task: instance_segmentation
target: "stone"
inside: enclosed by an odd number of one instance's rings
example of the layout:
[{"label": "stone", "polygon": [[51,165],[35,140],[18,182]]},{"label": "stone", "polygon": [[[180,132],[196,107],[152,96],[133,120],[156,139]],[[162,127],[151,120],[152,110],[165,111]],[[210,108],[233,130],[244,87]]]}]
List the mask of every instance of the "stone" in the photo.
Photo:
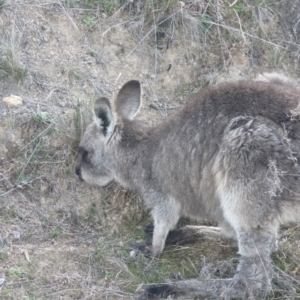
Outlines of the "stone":
[{"label": "stone", "polygon": [[20,238],[20,232],[18,231],[14,231],[12,232],[13,236],[14,241],[15,240],[19,240]]},{"label": "stone", "polygon": [[19,106],[23,104],[23,101],[21,97],[14,95],[10,95],[12,96],[6,97],[3,98],[3,102],[10,107],[14,107]]}]

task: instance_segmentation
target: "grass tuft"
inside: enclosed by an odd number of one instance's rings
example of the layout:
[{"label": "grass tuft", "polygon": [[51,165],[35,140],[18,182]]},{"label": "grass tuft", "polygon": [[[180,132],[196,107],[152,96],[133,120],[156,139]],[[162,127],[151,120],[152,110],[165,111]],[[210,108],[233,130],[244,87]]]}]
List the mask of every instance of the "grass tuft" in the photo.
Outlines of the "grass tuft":
[{"label": "grass tuft", "polygon": [[23,80],[27,75],[27,69],[21,66],[20,62],[19,57],[18,49],[13,46],[8,46],[10,47],[6,47],[5,52],[4,58],[0,58],[0,78],[10,77],[14,79],[17,83]]},{"label": "grass tuft", "polygon": [[67,76],[70,83],[74,83],[82,78],[83,74],[83,73],[80,68],[76,67],[72,67],[67,70]]},{"label": "grass tuft", "polygon": [[86,16],[83,20],[83,21],[86,25],[86,26],[90,28],[94,25],[96,21],[95,17],[91,16]]}]

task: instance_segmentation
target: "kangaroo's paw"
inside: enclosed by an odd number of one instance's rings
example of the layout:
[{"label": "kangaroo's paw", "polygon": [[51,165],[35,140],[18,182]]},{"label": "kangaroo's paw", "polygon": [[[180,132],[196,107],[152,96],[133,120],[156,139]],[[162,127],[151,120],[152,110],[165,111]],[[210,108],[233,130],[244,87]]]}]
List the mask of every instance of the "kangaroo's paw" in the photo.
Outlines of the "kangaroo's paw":
[{"label": "kangaroo's paw", "polygon": [[216,262],[218,263],[209,263],[204,265],[201,270],[199,275],[200,279],[208,279],[225,278],[229,278],[233,277],[236,272],[237,267],[239,262],[239,258],[232,258],[232,259]]},{"label": "kangaroo's paw", "polygon": [[151,244],[150,245],[146,243],[134,243],[136,244],[131,244],[131,245],[133,249],[134,250],[138,252],[143,254],[144,256],[149,257],[152,255]]},{"label": "kangaroo's paw", "polygon": [[176,291],[173,286],[167,284],[163,284],[161,285],[154,285],[146,288],[139,291],[140,296],[138,298],[139,300],[158,299],[176,299],[179,295]]},{"label": "kangaroo's paw", "polygon": [[239,286],[235,283],[233,279],[215,279],[213,280],[184,280],[180,281],[172,282],[168,284],[160,285],[154,285],[146,288],[141,295],[139,299],[171,299],[183,298],[184,299],[193,299],[196,297],[207,297],[215,299],[231,299],[235,297],[244,298],[246,294],[244,285]]},{"label": "kangaroo's paw", "polygon": [[260,299],[265,297],[270,292],[271,288],[272,272],[270,263],[267,261],[261,263],[261,257],[242,257],[240,261],[234,276],[230,278],[216,278],[216,274],[222,277],[226,277],[234,273],[236,266],[236,260],[225,262],[219,262],[218,267],[214,267],[210,264],[207,264],[202,270],[200,274],[200,279],[182,280],[176,280],[166,284],[147,287],[143,292],[142,299],[156,299],[173,297],[171,298],[181,297],[185,299],[194,299],[194,297],[207,297],[215,299],[220,299],[227,300],[235,298],[248,299]]}]

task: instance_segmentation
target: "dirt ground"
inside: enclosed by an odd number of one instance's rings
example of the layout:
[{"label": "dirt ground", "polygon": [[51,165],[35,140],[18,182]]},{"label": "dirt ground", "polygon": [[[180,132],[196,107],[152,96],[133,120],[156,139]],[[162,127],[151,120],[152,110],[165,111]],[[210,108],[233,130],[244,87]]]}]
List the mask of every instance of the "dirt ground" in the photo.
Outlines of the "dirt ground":
[{"label": "dirt ground", "polygon": [[[164,282],[180,273],[183,278],[197,277],[201,268],[207,263],[237,257],[237,248],[228,241],[205,241],[191,245],[168,246],[160,258],[152,259],[133,251],[132,245],[147,240],[143,227],[152,221],[138,196],[116,185],[103,189],[86,186],[77,179],[74,173],[78,143],[85,126],[91,120],[94,100],[100,95],[113,99],[119,88],[130,79],[139,79],[143,88],[143,105],[138,117],[151,127],[160,122],[189,99],[189,95],[196,93],[207,85],[225,81],[253,78],[261,72],[278,71],[299,80],[300,70],[300,24],[300,1],[233,1],[211,0],[177,1],[114,1],[10,0],[0,2],[0,299],[135,299],[137,290],[143,285]],[[273,294],[269,299],[300,299],[300,226],[292,225],[281,229],[278,252],[273,257],[279,276],[286,278],[286,284]],[[3,99],[12,95],[22,98],[22,103],[8,105]],[[183,219],[178,226],[193,222]],[[205,219],[202,224],[211,224]]]}]

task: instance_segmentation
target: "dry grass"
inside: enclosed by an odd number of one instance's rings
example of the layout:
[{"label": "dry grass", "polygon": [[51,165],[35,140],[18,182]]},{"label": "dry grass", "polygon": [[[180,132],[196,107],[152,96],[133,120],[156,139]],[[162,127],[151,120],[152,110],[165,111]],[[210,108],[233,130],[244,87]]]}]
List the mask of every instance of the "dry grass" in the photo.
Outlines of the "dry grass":
[{"label": "dry grass", "polygon": [[[21,41],[21,33],[15,30],[14,26],[10,32],[5,32],[1,38],[2,42],[0,48],[0,53],[3,55],[0,59],[0,78],[10,77],[17,82],[23,81],[27,74],[27,71],[25,67],[21,65],[20,55]],[[4,4],[0,4],[0,9],[4,8]]]},{"label": "dry grass", "polygon": [[[215,243],[206,241],[192,245],[168,247],[159,259],[151,259],[132,251],[132,244],[143,242],[147,237],[142,228],[151,221],[137,196],[119,187],[113,186],[107,189],[90,188],[79,182],[74,174],[78,142],[91,114],[93,99],[99,95],[112,97],[119,84],[130,78],[142,78],[144,89],[143,119],[151,125],[167,115],[171,109],[179,107],[189,94],[214,81],[215,72],[225,76],[241,55],[250,63],[245,65],[244,74],[251,76],[258,70],[281,68],[287,73],[299,74],[298,60],[299,48],[292,36],[283,35],[280,23],[286,12],[274,4],[267,5],[267,1],[232,1],[232,7],[225,1],[174,1],[110,1],[106,0],[82,1],[25,1],[8,0],[0,2],[0,93],[1,97],[12,94],[22,96],[24,103],[21,107],[8,108],[0,101],[0,299],[135,299],[136,289],[142,285],[163,282],[179,273],[185,278],[195,278],[206,263],[234,257],[237,249],[222,241]],[[300,236],[299,227],[283,228],[280,240],[280,250],[272,257],[278,269],[278,290],[269,299],[299,299],[299,246]],[[149,110],[150,104],[163,112]],[[285,26],[296,27],[290,20]]]}]

